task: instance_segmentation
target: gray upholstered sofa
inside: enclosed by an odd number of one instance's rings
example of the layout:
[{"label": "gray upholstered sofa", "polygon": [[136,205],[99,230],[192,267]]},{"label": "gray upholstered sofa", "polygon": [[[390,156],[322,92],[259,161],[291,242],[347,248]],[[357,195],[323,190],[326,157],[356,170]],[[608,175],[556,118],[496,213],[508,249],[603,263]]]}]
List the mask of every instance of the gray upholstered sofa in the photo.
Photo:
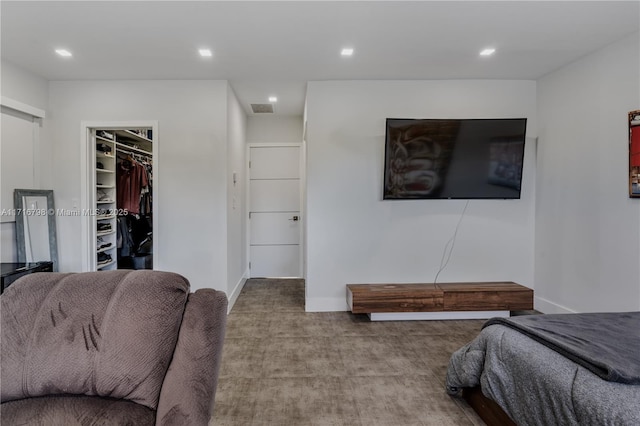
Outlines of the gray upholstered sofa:
[{"label": "gray upholstered sofa", "polygon": [[212,414],[226,323],[227,301],[225,294],[211,289],[202,289],[190,294],[188,281],[182,276],[166,272],[139,270],[78,273],[39,273],[26,276],[11,285],[1,296],[1,425],[207,425]]}]

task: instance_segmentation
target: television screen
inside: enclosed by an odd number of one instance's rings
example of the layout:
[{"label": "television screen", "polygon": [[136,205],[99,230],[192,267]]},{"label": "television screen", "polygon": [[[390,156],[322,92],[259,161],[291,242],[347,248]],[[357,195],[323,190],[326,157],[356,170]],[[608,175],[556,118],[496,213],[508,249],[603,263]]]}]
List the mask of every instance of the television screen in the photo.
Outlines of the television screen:
[{"label": "television screen", "polygon": [[395,119],[387,118],[386,125],[384,187],[383,199],[520,199],[526,123],[526,118],[492,119]]}]

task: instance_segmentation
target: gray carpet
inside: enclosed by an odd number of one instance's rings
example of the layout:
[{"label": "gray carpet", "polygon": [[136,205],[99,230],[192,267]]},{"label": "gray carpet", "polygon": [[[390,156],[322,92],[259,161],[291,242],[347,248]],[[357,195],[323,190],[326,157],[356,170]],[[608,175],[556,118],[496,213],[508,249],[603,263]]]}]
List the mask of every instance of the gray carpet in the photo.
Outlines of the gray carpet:
[{"label": "gray carpet", "polygon": [[247,282],[228,318],[227,331],[213,418],[210,425],[382,425],[484,425],[482,421],[464,401],[449,397],[444,390],[444,377],[450,354],[473,338],[479,331],[484,320],[441,321],[370,322],[366,315],[355,315],[346,312],[304,313],[304,281],[253,279]]}]

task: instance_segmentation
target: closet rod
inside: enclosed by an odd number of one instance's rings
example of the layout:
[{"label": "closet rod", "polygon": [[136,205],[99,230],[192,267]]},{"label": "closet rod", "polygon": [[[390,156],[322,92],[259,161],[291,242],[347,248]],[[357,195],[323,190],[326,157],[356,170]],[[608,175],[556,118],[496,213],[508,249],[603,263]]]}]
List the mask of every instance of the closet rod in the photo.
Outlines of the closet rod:
[{"label": "closet rod", "polygon": [[119,149],[117,152],[117,154],[123,153],[121,154],[127,154],[133,156],[135,159],[135,157],[139,157],[143,158],[147,160],[152,160],[153,158],[151,155],[138,153],[138,152],[129,151],[125,149]]}]

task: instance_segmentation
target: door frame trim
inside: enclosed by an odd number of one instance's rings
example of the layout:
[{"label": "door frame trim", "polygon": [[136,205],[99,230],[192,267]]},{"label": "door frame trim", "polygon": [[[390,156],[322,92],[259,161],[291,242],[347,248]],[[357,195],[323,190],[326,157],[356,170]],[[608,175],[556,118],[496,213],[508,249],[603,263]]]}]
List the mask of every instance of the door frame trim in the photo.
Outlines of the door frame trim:
[{"label": "door frame trim", "polygon": [[[306,240],[304,236],[306,233],[306,213],[304,208],[305,204],[306,175],[303,142],[284,142],[280,143],[276,142],[263,143],[255,142],[249,142],[246,148],[246,167],[245,200],[247,208],[246,235],[245,244],[248,262],[247,267],[249,279],[251,276],[251,270],[248,265],[251,261],[251,246],[250,241],[251,235],[250,231],[251,227],[249,216],[251,212],[250,188],[251,182],[251,170],[250,166],[251,156],[251,148],[258,148],[265,147],[269,148],[280,147],[299,147],[300,187],[300,228],[299,244],[300,274],[300,278],[305,278],[306,274],[306,263],[304,257],[305,250],[304,243]],[[290,277],[294,279],[299,277]]]},{"label": "door frame trim", "polygon": [[[81,168],[80,175],[81,190],[79,207],[82,211],[86,212],[95,207],[96,146],[91,139],[91,129],[102,129],[106,130],[115,129],[151,128],[153,137],[152,151],[153,161],[153,176],[154,186],[158,186],[159,168],[158,144],[159,140],[158,120],[138,120],[136,121],[81,121],[80,130],[80,148],[79,146]],[[95,254],[95,245],[90,243],[96,238],[93,222],[94,218],[90,215],[81,215],[81,249],[82,257],[81,262],[82,272],[94,271],[95,269],[92,259]],[[158,205],[158,191],[155,190],[153,196],[154,211],[152,221],[152,226],[154,233],[158,229],[158,217],[160,210],[154,207]],[[152,240],[154,257],[154,262],[158,251],[158,239],[155,235]]]}]

